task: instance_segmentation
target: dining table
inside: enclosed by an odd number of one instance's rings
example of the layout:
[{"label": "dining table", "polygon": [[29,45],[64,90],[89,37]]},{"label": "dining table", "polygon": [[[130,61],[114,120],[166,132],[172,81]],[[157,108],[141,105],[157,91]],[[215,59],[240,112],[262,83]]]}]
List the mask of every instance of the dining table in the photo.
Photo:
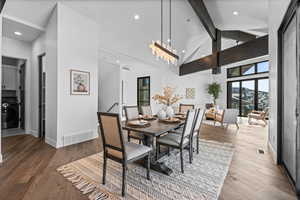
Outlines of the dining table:
[{"label": "dining table", "polygon": [[163,162],[159,162],[156,156],[156,152],[155,139],[173,130],[175,130],[181,127],[185,122],[185,120],[179,120],[179,121],[175,123],[165,122],[158,119],[154,119],[156,120],[147,121],[149,122],[148,126],[139,127],[137,126],[133,126],[129,125],[127,121],[122,122],[122,129],[125,130],[129,131],[136,132],[143,135],[143,144],[152,148],[151,158],[151,163],[150,165],[151,169],[162,173],[168,175],[172,174],[172,170]]}]

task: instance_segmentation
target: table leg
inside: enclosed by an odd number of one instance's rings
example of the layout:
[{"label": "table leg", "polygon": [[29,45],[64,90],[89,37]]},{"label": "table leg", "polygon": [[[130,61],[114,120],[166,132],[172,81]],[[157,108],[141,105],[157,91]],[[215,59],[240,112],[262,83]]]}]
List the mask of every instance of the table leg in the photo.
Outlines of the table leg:
[{"label": "table leg", "polygon": [[[156,159],[156,154],[155,156],[156,148],[154,142],[154,138],[149,136],[145,136],[144,139],[143,143],[148,146],[151,146],[153,150],[152,149],[151,156],[151,160],[150,167],[151,169],[167,175],[173,174],[171,173],[174,171],[167,166],[162,162],[158,162]],[[145,159],[145,167],[147,162]]]}]

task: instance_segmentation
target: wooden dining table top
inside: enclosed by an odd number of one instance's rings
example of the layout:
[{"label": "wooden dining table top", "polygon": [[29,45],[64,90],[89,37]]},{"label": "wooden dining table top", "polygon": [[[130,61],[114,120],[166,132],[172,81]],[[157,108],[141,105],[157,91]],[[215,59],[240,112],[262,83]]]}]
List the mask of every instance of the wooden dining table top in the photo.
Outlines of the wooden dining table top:
[{"label": "wooden dining table top", "polygon": [[149,121],[150,125],[151,126],[143,127],[137,127],[128,125],[126,121],[122,122],[122,128],[125,130],[137,132],[145,134],[149,136],[156,137],[175,129],[179,127],[184,124],[185,121],[183,120],[178,121],[180,122],[174,123],[169,123],[163,122],[157,119],[155,120]]}]

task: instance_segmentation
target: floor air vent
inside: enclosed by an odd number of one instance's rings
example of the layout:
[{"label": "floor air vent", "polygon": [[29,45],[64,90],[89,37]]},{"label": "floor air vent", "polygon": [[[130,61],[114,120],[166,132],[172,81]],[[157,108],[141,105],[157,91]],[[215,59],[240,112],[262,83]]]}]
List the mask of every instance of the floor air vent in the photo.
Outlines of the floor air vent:
[{"label": "floor air vent", "polygon": [[258,149],[258,153],[260,154],[264,154],[264,150],[262,149]]}]

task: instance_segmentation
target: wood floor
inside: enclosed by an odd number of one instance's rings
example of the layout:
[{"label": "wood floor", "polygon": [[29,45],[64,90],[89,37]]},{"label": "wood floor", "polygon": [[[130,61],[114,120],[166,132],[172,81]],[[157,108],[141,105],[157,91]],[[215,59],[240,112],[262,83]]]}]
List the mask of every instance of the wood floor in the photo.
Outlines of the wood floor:
[{"label": "wood floor", "polygon": [[[0,200],[18,200],[22,199],[27,200],[87,200],[87,197],[78,191],[67,181],[59,174],[54,170],[59,166],[95,153],[101,151],[99,141],[95,140],[71,146],[56,150],[38,139],[28,135],[20,135],[6,138],[3,138],[4,163],[0,167]],[[242,125],[238,132],[234,125],[226,129],[205,125],[201,128],[201,138],[223,142],[229,142],[235,144],[235,154],[231,166],[220,195],[220,200],[282,200],[297,199],[293,190],[282,170],[278,166],[274,165],[266,146],[267,129],[257,126]],[[259,148],[263,149],[266,153],[262,154],[257,153]]]}]

